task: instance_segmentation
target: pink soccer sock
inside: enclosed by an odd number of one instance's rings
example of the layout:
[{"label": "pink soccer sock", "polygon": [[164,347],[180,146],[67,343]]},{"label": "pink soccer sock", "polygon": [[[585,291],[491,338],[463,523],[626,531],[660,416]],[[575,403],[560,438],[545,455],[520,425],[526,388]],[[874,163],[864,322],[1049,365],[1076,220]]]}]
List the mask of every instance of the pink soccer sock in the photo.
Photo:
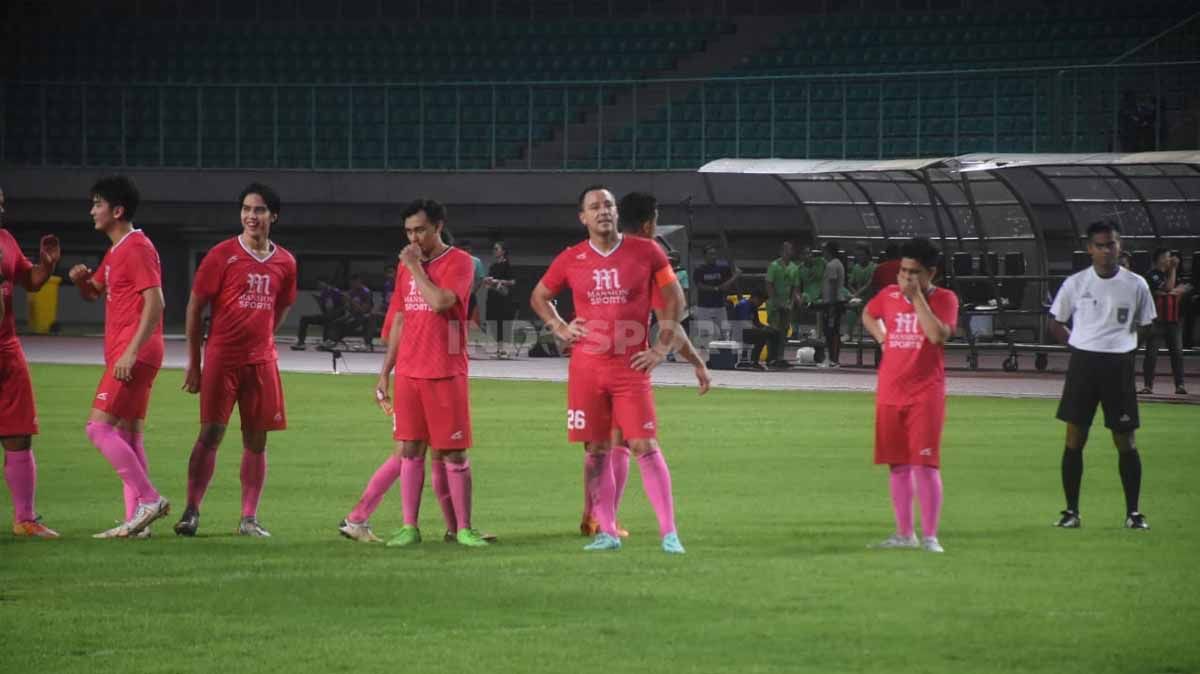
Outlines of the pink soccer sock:
[{"label": "pink soccer sock", "polygon": [[914,490],[912,466],[907,464],[900,464],[891,466],[890,477],[890,490],[895,517],[897,534],[903,537],[911,537],[914,531],[913,514],[913,500]]},{"label": "pink soccer sock", "polygon": [[[120,435],[130,446],[142,469],[148,473],[148,467],[143,442],[144,434],[125,429],[118,428],[117,431]],[[125,505],[125,521],[131,520],[136,512],[138,502],[137,495],[128,484],[123,484],[123,494]]]},{"label": "pink soccer sock", "polygon": [[921,511],[921,523],[923,536],[936,538],[937,534],[943,500],[943,487],[939,469],[933,466],[923,465],[914,466],[914,472],[916,476],[916,485]]},{"label": "pink soccer sock", "polygon": [[471,528],[472,484],[472,476],[469,461],[465,459],[462,463],[450,463],[445,466],[446,476],[453,505],[453,510],[456,515],[457,531],[464,531]]},{"label": "pink soccer sock", "polygon": [[671,476],[664,458],[659,450],[653,450],[638,457],[639,466],[642,477],[644,488],[658,519],[660,530],[660,537],[676,531]]},{"label": "pink soccer sock", "polygon": [[614,446],[611,450],[610,463],[614,479],[614,514],[619,512],[622,499],[628,481],[631,459],[630,449],[626,446]]},{"label": "pink soccer sock", "polygon": [[194,444],[188,464],[187,499],[187,508],[199,509],[214,474],[218,448],[215,446],[209,447],[198,441]]},{"label": "pink soccer sock", "polygon": [[404,525],[416,527],[419,521],[419,513],[425,476],[424,457],[405,457],[401,459],[401,496]]},{"label": "pink soccer sock", "polygon": [[597,521],[601,531],[612,536],[617,537],[615,522],[615,486],[610,461],[609,453],[590,452],[586,455],[585,464],[585,479],[586,491],[590,496],[590,513]]},{"label": "pink soccer sock", "polygon": [[32,449],[18,451],[4,451],[4,478],[9,488],[14,510],[14,523],[36,520],[37,516],[35,510],[36,477],[37,473],[36,462]]},{"label": "pink soccer sock", "polygon": [[115,427],[99,422],[89,421],[86,426],[86,432],[91,442],[109,462],[123,482],[130,487],[140,503],[156,503],[160,496],[151,483],[142,464],[138,460],[136,453]]},{"label": "pink soccer sock", "polygon": [[394,454],[382,463],[370,479],[359,501],[349,515],[348,520],[355,523],[361,523],[367,521],[376,509],[388,491],[401,475],[401,459]]},{"label": "pink soccer sock", "polygon": [[242,517],[256,517],[260,499],[265,483],[267,472],[267,463],[266,450],[258,453],[244,447],[240,473],[242,489]]},{"label": "pink soccer sock", "polygon": [[432,488],[437,499],[448,531],[459,531],[459,526],[448,478],[446,462],[438,459],[432,459],[431,466]]},{"label": "pink soccer sock", "polygon": [[592,517],[592,504],[594,499],[591,489],[591,484],[589,481],[589,463],[591,460],[591,454],[585,451],[584,455],[583,476],[583,494],[584,498],[583,511],[583,519],[586,520]]}]

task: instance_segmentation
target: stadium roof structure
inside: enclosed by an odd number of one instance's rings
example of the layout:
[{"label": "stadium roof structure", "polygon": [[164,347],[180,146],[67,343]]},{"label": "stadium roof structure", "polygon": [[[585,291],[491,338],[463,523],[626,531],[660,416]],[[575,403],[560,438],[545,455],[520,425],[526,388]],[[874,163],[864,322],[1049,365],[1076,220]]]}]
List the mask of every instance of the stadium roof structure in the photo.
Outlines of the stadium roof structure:
[{"label": "stadium roof structure", "polygon": [[851,160],[847,159],[719,159],[699,168],[711,203],[720,210],[722,197],[748,188],[746,180],[771,179],[781,188],[777,203],[794,203],[803,214],[798,220],[798,234],[810,233],[813,241],[836,240],[847,246],[855,241],[884,241],[922,236],[940,240],[948,257],[965,258],[957,272],[947,263],[947,276],[996,285],[1019,278],[1049,283],[1079,267],[1084,234],[1089,224],[1098,220],[1116,221],[1134,255],[1135,272],[1149,268],[1149,249],[1161,245],[1195,251],[1200,244],[1200,150],[1122,154],[1023,154],[979,153],[942,157]]}]

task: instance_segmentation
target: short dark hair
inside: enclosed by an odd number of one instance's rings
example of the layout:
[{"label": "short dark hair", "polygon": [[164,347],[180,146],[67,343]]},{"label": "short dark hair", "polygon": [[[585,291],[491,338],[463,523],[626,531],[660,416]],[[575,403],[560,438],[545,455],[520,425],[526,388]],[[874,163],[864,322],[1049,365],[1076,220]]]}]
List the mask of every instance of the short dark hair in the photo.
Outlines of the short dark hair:
[{"label": "short dark hair", "polygon": [[579,193],[578,200],[578,207],[581,212],[583,209],[584,201],[588,193],[601,190],[608,191],[611,195],[613,192],[607,185],[599,184],[593,184],[586,187]]},{"label": "short dark hair", "polygon": [[1153,255],[1151,259],[1155,262],[1159,260],[1162,255],[1166,255],[1171,253],[1171,249],[1164,247],[1159,247],[1154,250]]},{"label": "short dark hair", "polygon": [[941,251],[930,239],[922,237],[914,237],[900,246],[899,253],[901,258],[914,259],[927,269],[938,267],[941,261]]},{"label": "short dark hair", "polygon": [[719,246],[713,243],[707,243],[703,248],[703,253],[707,254],[710,250],[715,253],[719,253]]},{"label": "short dark hair", "polygon": [[639,230],[643,224],[653,219],[657,210],[657,199],[651,194],[643,192],[632,192],[622,197],[618,206],[620,225],[622,230],[633,232]]},{"label": "short dark hair", "polygon": [[93,197],[99,197],[108,203],[113,208],[120,206],[124,209],[123,218],[128,221],[133,219],[140,202],[140,194],[136,186],[129,177],[121,175],[102,177],[92,187],[90,193]]},{"label": "short dark hair", "polygon": [[1102,220],[1091,223],[1087,229],[1087,236],[1089,240],[1097,234],[1105,233],[1109,233],[1115,236],[1119,237],[1121,232],[1117,223],[1106,220]]},{"label": "short dark hair", "polygon": [[419,213],[424,212],[429,221],[436,224],[445,224],[447,215],[446,207],[438,201],[430,199],[416,199],[407,204],[401,214],[401,219],[405,220]]},{"label": "short dark hair", "polygon": [[239,206],[243,204],[246,197],[251,194],[257,194],[262,198],[270,212],[278,216],[281,209],[281,201],[277,192],[272,188],[264,183],[254,182],[245,187],[240,194],[238,202]]},{"label": "short dark hair", "polygon": [[839,247],[836,241],[830,240],[825,243],[823,247],[824,251],[829,253],[835,257],[839,257],[840,253]]},{"label": "short dark hair", "polygon": [[495,247],[499,246],[506,256],[510,253],[507,245],[505,241],[501,240],[498,240],[493,242],[492,246]]}]

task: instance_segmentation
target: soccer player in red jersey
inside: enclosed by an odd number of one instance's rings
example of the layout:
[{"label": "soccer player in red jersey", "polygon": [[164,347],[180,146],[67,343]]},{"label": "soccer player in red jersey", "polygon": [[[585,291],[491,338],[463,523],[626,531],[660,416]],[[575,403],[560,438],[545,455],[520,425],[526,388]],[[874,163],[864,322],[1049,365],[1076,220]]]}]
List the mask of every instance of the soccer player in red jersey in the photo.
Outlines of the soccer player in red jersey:
[{"label": "soccer player in red jersey", "polygon": [[[958,299],[954,292],[931,285],[941,259],[941,251],[927,238],[915,238],[901,245],[897,283],[883,288],[866,306],[862,318],[863,326],[884,349],[878,378],[875,432],[875,463],[890,465],[890,487],[897,532],[877,546],[883,548],[921,548],[933,552],[944,552],[936,536],[942,503],[942,483],[939,470],[941,437],[944,425],[946,387],[944,369],[944,345],[957,327]],[[923,538],[919,543],[914,532],[913,513],[914,485],[920,503]]]},{"label": "soccer player in red jersey", "polygon": [[[621,546],[615,520],[615,485],[611,462],[611,429],[618,426],[639,461],[645,489],[658,518],[663,550],[672,553],[685,552],[676,531],[670,473],[656,440],[657,422],[649,374],[675,346],[684,302],[683,292],[662,249],[653,240],[621,235],[617,229],[618,207],[611,191],[601,185],[586,188],[579,198],[579,219],[587,227],[588,239],[559,253],[531,295],[531,307],[559,339],[574,345],[569,366],[567,423],[569,441],[585,443],[588,489],[594,498],[590,508],[601,529],[587,550],[618,550]],[[577,317],[568,325],[553,306],[552,299],[566,286],[571,288]],[[653,294],[663,295],[662,321],[655,346],[648,347],[649,319]]]},{"label": "soccer player in red jersey", "polygon": [[[187,508],[174,528],[177,535],[194,536],[198,530],[200,506],[215,469],[216,456],[235,403],[239,407],[243,444],[241,468],[242,510],[238,534],[257,537],[271,536],[256,518],[267,471],[267,432],[286,429],[285,402],[277,364],[274,335],[297,296],[297,263],[292,254],[270,240],[270,231],[278,219],[281,206],[279,195],[269,186],[252,182],[240,195],[241,234],[216,245],[207,253],[196,272],[187,309],[188,362],[183,389],[189,393],[200,394],[200,431],[191,453],[188,468]],[[211,303],[212,318],[202,360],[203,312]]]},{"label": "soccer player in red jersey", "polygon": [[[658,216],[657,200],[652,194],[633,192],[623,196],[618,205],[620,228],[624,234],[654,241]],[[614,515],[618,514],[627,482],[630,466],[631,452],[619,427],[614,425],[611,438],[610,463],[614,479]],[[711,376],[704,360],[694,346],[685,331],[679,329],[675,346],[684,360],[693,366],[697,380],[700,395],[706,394],[711,384]],[[600,531],[598,520],[591,514],[591,505],[594,499],[588,488],[587,471],[587,455],[585,452],[584,479],[584,505],[580,528],[581,534],[592,538]],[[651,307],[660,322],[664,320],[661,293],[652,293]],[[621,526],[617,520],[618,535],[623,538],[629,535]]]},{"label": "soccer player in red jersey", "polygon": [[87,302],[105,296],[105,370],[95,394],[86,427],[87,436],[118,473],[124,485],[125,522],[95,536],[101,538],[140,536],[152,522],[169,514],[169,503],[155,488],[149,479],[143,440],[143,430],[153,382],[162,363],[164,350],[162,324],[164,301],[161,286],[161,263],[155,247],[142,231],[134,228],[132,223],[140,198],[137,188],[128,177],[117,176],[100,179],[92,188],[92,213],[95,229],[107,235],[112,244],[95,272],[80,263],[71,269],[69,276]]},{"label": "soccer player in red jersey", "polygon": [[37,467],[32,448],[32,436],[38,433],[36,408],[30,375],[20,342],[16,336],[12,300],[13,291],[17,283],[30,292],[38,291],[52,274],[61,254],[58,239],[50,234],[41,238],[38,264],[34,264],[25,256],[14,238],[3,226],[5,195],[0,188],[0,443],[4,451],[3,470],[14,508],[13,533],[17,536],[47,538],[57,538],[59,534],[43,524],[35,510]]},{"label": "soccer player in red jersey", "polygon": [[[471,527],[472,474],[466,451],[472,443],[468,385],[467,335],[469,298],[476,270],[470,255],[445,243],[441,236],[446,220],[445,206],[433,200],[416,200],[407,206],[402,215],[409,243],[400,254],[392,306],[394,313],[388,347],[375,392],[377,403],[392,416],[396,451],[372,476],[359,502],[338,527],[343,536],[363,542],[379,541],[366,522],[392,484],[400,479],[404,526],[387,542],[387,546],[406,546],[421,542],[418,516],[425,476],[425,455],[432,448],[431,474],[435,492],[458,544],[474,547],[488,546],[488,538]],[[394,371],[395,403],[389,394],[389,380]]]}]

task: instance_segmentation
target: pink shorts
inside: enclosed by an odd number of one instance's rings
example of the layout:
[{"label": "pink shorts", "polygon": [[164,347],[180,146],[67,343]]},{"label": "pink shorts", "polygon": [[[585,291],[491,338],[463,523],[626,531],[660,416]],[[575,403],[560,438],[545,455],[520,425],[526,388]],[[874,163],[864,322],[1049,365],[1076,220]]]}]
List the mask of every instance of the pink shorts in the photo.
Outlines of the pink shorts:
[{"label": "pink shorts", "polygon": [[218,363],[210,366],[206,363],[201,375],[201,423],[227,425],[235,402],[238,407],[242,430],[269,431],[284,430],[287,426],[283,390],[276,361],[235,366],[222,366]]},{"label": "pink shorts", "polygon": [[0,348],[0,437],[23,436],[38,434],[37,414],[32,384],[28,368],[21,348],[18,344],[11,348]]},{"label": "pink shorts", "polygon": [[111,366],[107,366],[97,389],[92,405],[93,409],[99,410],[119,419],[130,420],[144,419],[147,413],[153,384],[159,368],[137,361],[132,369],[132,379],[126,383],[113,378]]},{"label": "pink shorts", "polygon": [[945,416],[945,396],[930,396],[907,405],[877,405],[876,412],[874,460],[876,464],[887,464],[891,465],[914,464],[938,467],[940,463],[940,445]]},{"label": "pink shorts", "polygon": [[571,358],[569,367],[567,427],[569,442],[599,442],[608,441],[614,428],[619,429],[626,440],[655,438],[657,434],[657,422],[650,375],[630,368],[623,360],[607,361],[576,356]]},{"label": "pink shorts", "polygon": [[399,441],[425,441],[433,450],[459,450],[469,448],[472,443],[468,381],[465,375],[435,379],[425,379],[396,375],[394,379],[393,403],[394,407],[393,426],[393,439]]}]

